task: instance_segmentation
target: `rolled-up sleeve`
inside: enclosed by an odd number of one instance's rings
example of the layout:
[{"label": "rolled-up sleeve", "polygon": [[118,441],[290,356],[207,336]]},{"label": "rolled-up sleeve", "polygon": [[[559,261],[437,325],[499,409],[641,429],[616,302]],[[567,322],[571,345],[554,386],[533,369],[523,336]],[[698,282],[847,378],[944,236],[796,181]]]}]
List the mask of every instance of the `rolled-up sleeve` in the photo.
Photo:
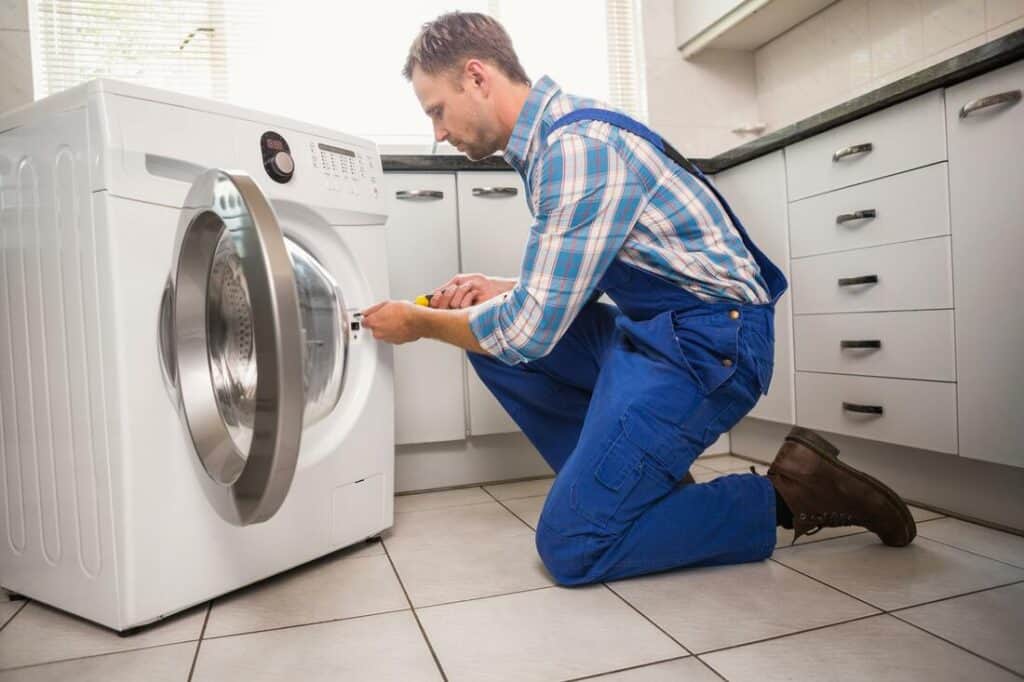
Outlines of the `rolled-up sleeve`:
[{"label": "rolled-up sleeve", "polygon": [[484,350],[508,364],[527,362],[543,357],[551,351],[594,292],[598,282],[622,246],[642,209],[645,195],[640,178],[607,142],[575,134],[565,134],[544,152],[535,171],[537,205],[518,282],[509,292],[470,310],[470,327]]}]

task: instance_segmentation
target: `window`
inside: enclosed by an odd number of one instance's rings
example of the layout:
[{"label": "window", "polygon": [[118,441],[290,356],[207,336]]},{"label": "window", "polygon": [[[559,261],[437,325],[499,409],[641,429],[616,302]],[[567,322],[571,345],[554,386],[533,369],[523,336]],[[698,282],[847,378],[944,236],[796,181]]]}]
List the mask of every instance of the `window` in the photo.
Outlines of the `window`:
[{"label": "window", "polygon": [[642,119],[646,116],[642,74],[638,0],[464,0],[457,2],[434,0],[379,0],[375,2],[322,2],[311,0],[90,0],[35,0],[33,7],[33,37],[36,60],[36,91],[44,96],[96,77],[110,77],[222,100],[375,139],[382,144],[432,144],[431,126],[401,71],[409,44],[422,23],[452,9],[487,12],[503,22],[530,78],[547,73],[570,92],[606,100]]}]

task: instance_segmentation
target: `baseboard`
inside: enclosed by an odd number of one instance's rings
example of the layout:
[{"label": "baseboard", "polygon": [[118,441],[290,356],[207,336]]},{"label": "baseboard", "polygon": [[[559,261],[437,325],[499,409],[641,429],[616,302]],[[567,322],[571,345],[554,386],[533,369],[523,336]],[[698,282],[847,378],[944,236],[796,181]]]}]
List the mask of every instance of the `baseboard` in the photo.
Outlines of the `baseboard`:
[{"label": "baseboard", "polygon": [[[1016,533],[1024,532],[1024,469],[970,459],[958,456],[855,438],[822,431],[823,435],[840,448],[840,458],[884,482],[911,503],[964,519]],[[741,421],[729,434],[733,453],[766,463],[771,463],[791,425],[748,418]]]}]

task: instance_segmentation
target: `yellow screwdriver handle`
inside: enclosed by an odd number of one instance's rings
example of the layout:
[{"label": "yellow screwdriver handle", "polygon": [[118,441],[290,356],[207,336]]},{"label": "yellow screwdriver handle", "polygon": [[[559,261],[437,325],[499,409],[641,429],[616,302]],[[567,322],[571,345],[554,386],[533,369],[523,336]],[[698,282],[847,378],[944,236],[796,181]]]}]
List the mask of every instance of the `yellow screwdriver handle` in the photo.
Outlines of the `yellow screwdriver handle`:
[{"label": "yellow screwdriver handle", "polygon": [[415,298],[414,303],[420,306],[429,307],[430,301],[434,295],[428,294],[426,295],[420,295]]}]

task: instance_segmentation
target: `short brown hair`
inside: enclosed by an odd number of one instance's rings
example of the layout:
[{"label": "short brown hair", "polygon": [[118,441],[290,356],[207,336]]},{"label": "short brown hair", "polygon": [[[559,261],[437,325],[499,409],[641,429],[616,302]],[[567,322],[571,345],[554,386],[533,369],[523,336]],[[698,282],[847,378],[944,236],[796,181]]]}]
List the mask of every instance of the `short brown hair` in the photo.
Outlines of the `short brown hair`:
[{"label": "short brown hair", "polygon": [[480,13],[456,12],[441,15],[431,22],[425,23],[411,45],[403,71],[405,78],[411,80],[413,70],[417,65],[425,73],[433,75],[447,71],[458,70],[471,58],[491,62],[512,81],[532,85],[512,46],[511,39],[501,24],[492,17]]}]

